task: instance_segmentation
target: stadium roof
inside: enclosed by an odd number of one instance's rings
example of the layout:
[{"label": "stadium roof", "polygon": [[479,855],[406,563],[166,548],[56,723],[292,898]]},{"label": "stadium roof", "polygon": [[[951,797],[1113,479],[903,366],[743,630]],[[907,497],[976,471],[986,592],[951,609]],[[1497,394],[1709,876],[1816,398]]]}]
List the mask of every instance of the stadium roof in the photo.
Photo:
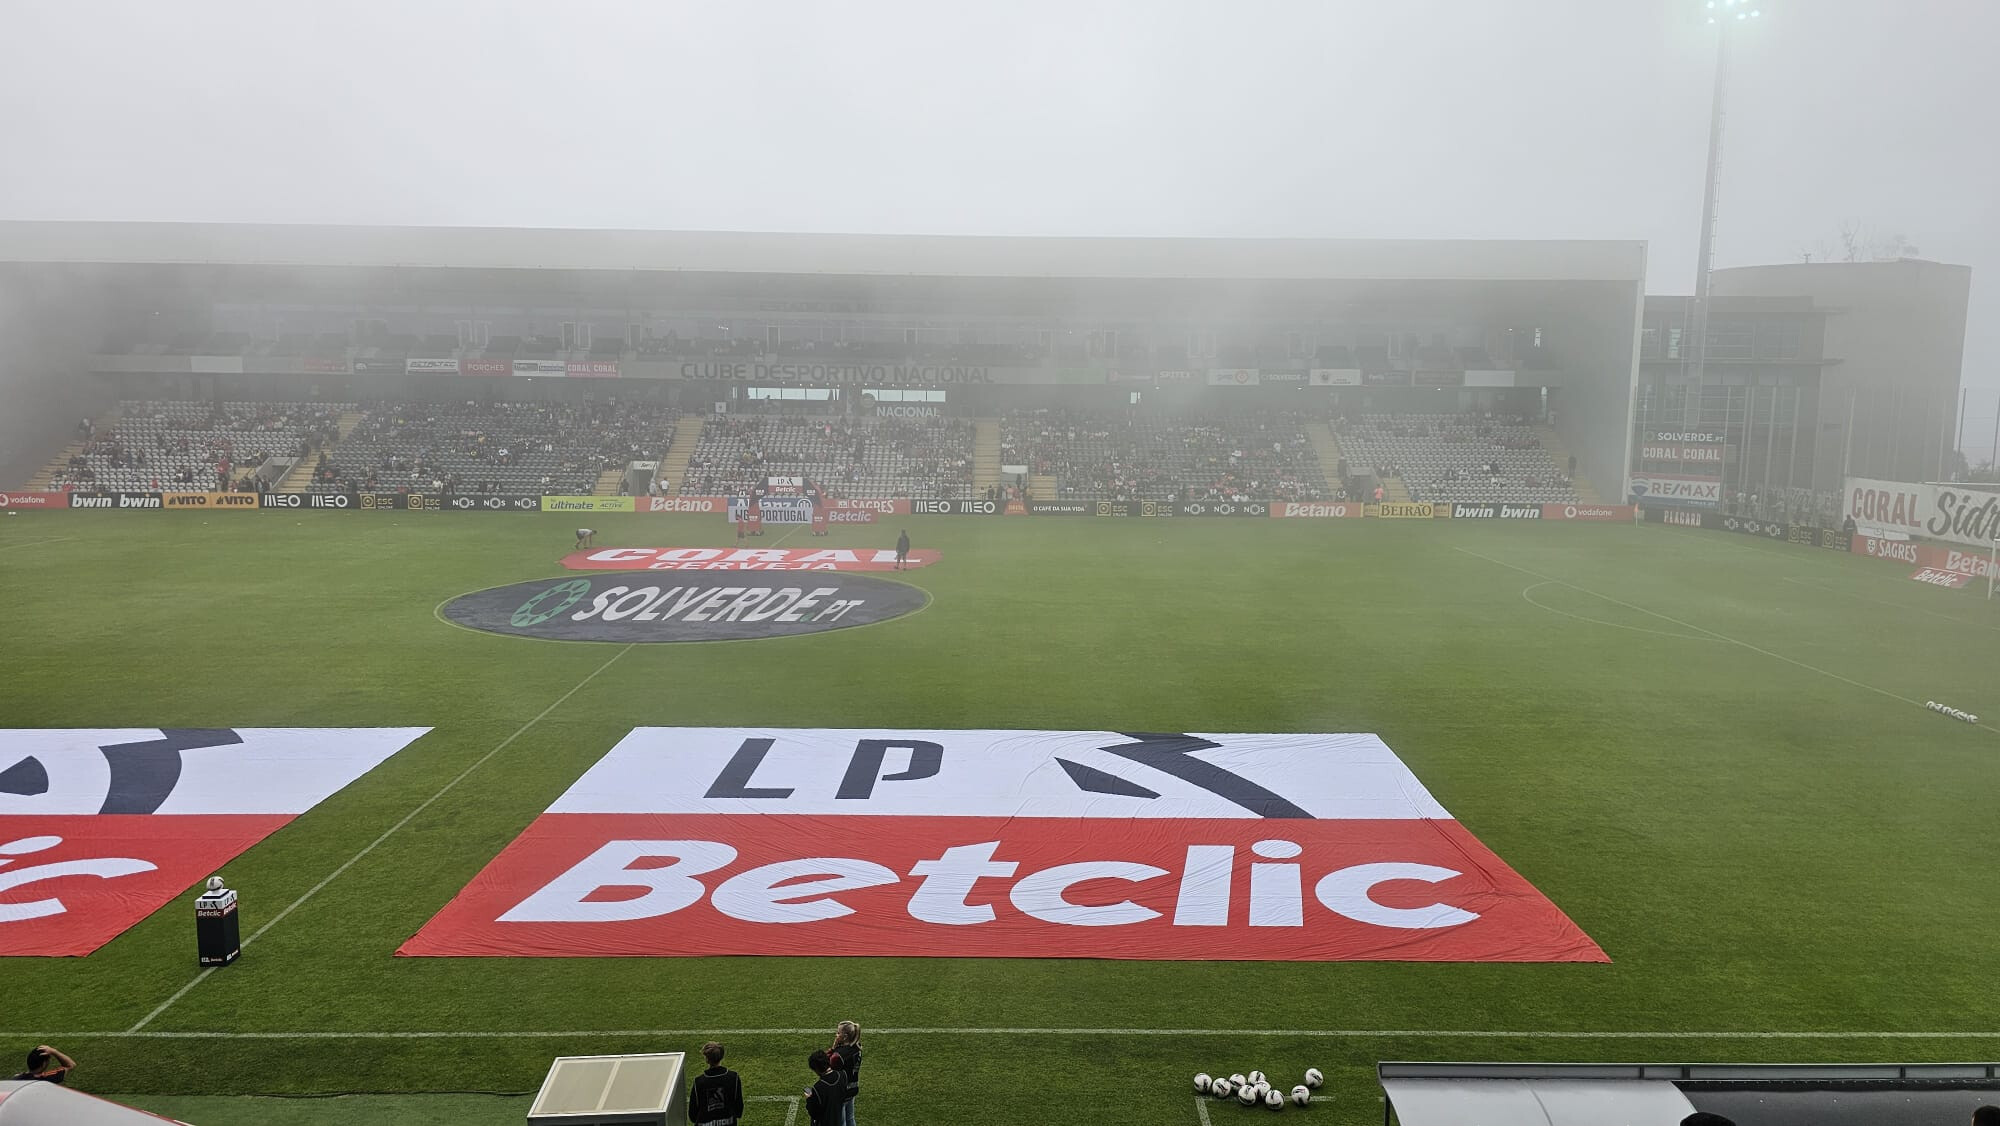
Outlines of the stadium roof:
[{"label": "stadium roof", "polygon": [[1638,241],[1548,241],[1087,238],[823,234],[442,227],[289,226],[170,223],[0,221],[0,262],[323,267],[637,271],[850,276],[1160,279],[1639,282],[1644,275],[1646,244]]}]

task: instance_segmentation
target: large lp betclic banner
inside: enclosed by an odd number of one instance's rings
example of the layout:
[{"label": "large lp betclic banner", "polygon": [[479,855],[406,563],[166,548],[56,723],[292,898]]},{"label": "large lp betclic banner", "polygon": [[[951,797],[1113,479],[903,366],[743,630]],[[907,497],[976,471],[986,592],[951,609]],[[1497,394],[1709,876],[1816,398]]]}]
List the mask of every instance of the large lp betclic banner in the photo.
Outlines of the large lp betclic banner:
[{"label": "large lp betclic banner", "polygon": [[366,773],[423,734],[427,728],[309,729],[0,729],[0,955],[88,955],[277,829]]},{"label": "large lp betclic banner", "polygon": [[1553,904],[1455,821],[1379,737],[1366,734],[1211,734],[1096,731],[637,728],[599,761],[398,952],[418,956],[825,956],[1068,957],[1217,960],[1606,961],[1604,953]]}]

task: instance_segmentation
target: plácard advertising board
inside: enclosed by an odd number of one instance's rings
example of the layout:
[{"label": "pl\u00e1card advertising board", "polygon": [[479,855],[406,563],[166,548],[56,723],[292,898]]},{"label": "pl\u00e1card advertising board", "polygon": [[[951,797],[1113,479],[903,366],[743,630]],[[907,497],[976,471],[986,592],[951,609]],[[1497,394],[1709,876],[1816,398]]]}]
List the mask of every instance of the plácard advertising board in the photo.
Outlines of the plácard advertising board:
[{"label": "pl\u00e1card advertising board", "polygon": [[545,640],[656,643],[747,640],[826,632],[886,621],[921,609],[929,602],[925,591],[902,583],[856,575],[813,577],[795,581],[672,576],[649,582],[619,579],[615,574],[565,579],[546,579],[473,592],[448,601],[440,610],[447,621],[481,631]]},{"label": "pl\u00e1card advertising board", "polygon": [[1012,957],[1291,961],[1608,961],[1602,950],[1558,908],[1455,821],[1381,739],[1369,734],[1157,734],[1114,731],[637,728],[591,768],[397,952],[407,956],[817,956]]},{"label": "pl\u00e1card advertising board", "polygon": [[1865,535],[1899,534],[1925,537],[1968,546],[1989,546],[2000,533],[2000,491],[1979,489],[1961,485],[1917,484],[1848,477],[1844,482],[1843,516],[1852,519]]},{"label": "pl\u00e1card advertising board", "polygon": [[[572,553],[561,561],[568,570],[671,571],[890,571],[898,569],[895,551],[883,549],[741,549],[672,547],[664,548],[604,548]],[[941,553],[934,549],[911,550],[904,564],[907,568],[927,566],[938,561]]]},{"label": "pl\u00e1card advertising board", "polygon": [[274,831],[357,779],[426,732],[428,728],[236,729],[0,729],[0,948],[0,956],[81,956],[94,951]]}]

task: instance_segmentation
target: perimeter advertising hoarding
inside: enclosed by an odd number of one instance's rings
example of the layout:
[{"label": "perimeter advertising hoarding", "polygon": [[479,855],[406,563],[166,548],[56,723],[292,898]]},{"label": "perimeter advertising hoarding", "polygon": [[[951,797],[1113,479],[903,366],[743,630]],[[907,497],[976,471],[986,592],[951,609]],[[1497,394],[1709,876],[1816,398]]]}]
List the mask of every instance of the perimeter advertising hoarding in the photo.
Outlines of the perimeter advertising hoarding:
[{"label": "perimeter advertising hoarding", "polygon": [[1864,533],[1919,536],[1967,546],[1988,547],[2000,533],[2000,491],[1957,484],[1920,484],[1847,477],[1843,493],[1843,513]]},{"label": "perimeter advertising hoarding", "polygon": [[1457,823],[1380,738],[1370,734],[1209,734],[1112,731],[637,728],[591,768],[397,952],[406,956],[842,956],[1095,958],[1189,960],[1607,961],[1602,950],[1542,894]]}]

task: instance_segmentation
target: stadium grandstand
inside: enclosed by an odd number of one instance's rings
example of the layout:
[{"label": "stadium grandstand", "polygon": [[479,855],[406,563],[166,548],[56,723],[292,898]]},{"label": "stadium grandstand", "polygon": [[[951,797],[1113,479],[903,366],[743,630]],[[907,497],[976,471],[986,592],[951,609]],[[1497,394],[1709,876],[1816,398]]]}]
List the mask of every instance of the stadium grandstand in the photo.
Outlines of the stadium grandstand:
[{"label": "stadium grandstand", "polygon": [[[729,495],[772,473],[810,476],[833,496],[951,500],[1326,500],[1349,496],[1405,501],[1597,499],[1623,492],[1643,251],[1637,244],[1266,240],[1071,240],[13,223],[0,224],[0,255],[9,287],[62,298],[62,314],[23,324],[18,362],[46,370],[13,418],[36,446],[87,421],[95,434],[5,469],[34,487],[131,489],[185,487],[355,493]],[[173,425],[171,463],[155,431]]]}]

